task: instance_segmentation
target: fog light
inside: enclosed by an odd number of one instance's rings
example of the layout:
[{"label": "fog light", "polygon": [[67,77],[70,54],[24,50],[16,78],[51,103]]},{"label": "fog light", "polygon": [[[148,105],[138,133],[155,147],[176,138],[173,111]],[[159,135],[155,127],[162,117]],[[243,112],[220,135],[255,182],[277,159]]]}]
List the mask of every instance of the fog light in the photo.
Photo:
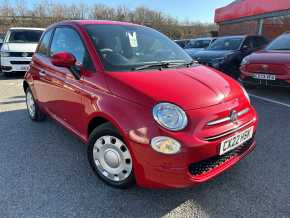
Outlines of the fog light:
[{"label": "fog light", "polygon": [[151,140],[151,147],[156,151],[160,153],[171,155],[180,152],[181,146],[181,144],[177,141],[176,140],[169,137],[161,136],[157,137],[156,137]]}]

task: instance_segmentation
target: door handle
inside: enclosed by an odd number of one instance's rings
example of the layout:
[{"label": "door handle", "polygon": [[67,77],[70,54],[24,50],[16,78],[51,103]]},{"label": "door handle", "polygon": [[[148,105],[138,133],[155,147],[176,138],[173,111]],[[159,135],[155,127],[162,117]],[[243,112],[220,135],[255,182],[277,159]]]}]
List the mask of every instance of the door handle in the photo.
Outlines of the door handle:
[{"label": "door handle", "polygon": [[40,76],[43,77],[46,75],[45,71],[41,70],[39,73]]}]

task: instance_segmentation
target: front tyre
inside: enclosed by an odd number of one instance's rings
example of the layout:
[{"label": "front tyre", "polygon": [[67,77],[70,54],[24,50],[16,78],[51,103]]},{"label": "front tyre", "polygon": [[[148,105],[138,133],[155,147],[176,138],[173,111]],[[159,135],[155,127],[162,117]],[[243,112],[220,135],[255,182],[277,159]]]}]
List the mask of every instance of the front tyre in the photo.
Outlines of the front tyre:
[{"label": "front tyre", "polygon": [[26,93],[26,102],[28,114],[30,118],[34,121],[42,121],[45,117],[45,116],[40,110],[37,104],[30,88],[27,88]]},{"label": "front tyre", "polygon": [[105,123],[96,128],[91,134],[88,149],[88,158],[91,166],[95,173],[107,184],[114,187],[119,188],[128,188],[132,186],[135,182],[133,172],[133,163],[131,154],[127,146],[118,132],[111,124]]}]

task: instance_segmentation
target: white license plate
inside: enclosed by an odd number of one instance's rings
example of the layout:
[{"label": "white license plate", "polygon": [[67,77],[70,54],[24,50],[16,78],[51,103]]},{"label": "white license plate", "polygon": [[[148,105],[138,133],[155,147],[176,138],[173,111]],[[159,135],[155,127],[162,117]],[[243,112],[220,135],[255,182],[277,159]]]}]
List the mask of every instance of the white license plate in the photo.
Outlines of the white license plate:
[{"label": "white license plate", "polygon": [[27,71],[29,70],[29,65],[25,66],[21,66],[20,69],[20,70]]},{"label": "white license plate", "polygon": [[219,154],[222,155],[238,147],[253,137],[253,135],[254,127],[251,127],[247,129],[239,133],[238,133],[232,137],[225,140],[221,143],[220,150]]},{"label": "white license plate", "polygon": [[276,80],[276,76],[271,74],[255,74],[254,73],[253,78],[258,79],[265,80],[269,80],[273,81]]}]

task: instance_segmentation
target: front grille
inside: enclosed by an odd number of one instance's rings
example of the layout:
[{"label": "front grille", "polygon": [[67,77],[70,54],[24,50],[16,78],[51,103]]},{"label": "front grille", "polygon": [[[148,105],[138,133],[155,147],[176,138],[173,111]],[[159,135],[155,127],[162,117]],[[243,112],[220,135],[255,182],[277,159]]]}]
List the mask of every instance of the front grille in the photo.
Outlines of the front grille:
[{"label": "front grille", "polygon": [[12,61],[9,63],[13,64],[18,65],[26,65],[30,64],[30,61]]},{"label": "front grille", "polygon": [[212,170],[223,164],[231,159],[240,155],[246,150],[247,150],[252,143],[253,143],[254,137],[248,141],[241,146],[223,155],[214,157],[200,162],[194,163],[189,166],[189,170],[190,174],[194,176],[199,176],[208,173]]},{"label": "front grille", "polygon": [[10,52],[10,57],[32,57],[33,56],[33,52]]}]

